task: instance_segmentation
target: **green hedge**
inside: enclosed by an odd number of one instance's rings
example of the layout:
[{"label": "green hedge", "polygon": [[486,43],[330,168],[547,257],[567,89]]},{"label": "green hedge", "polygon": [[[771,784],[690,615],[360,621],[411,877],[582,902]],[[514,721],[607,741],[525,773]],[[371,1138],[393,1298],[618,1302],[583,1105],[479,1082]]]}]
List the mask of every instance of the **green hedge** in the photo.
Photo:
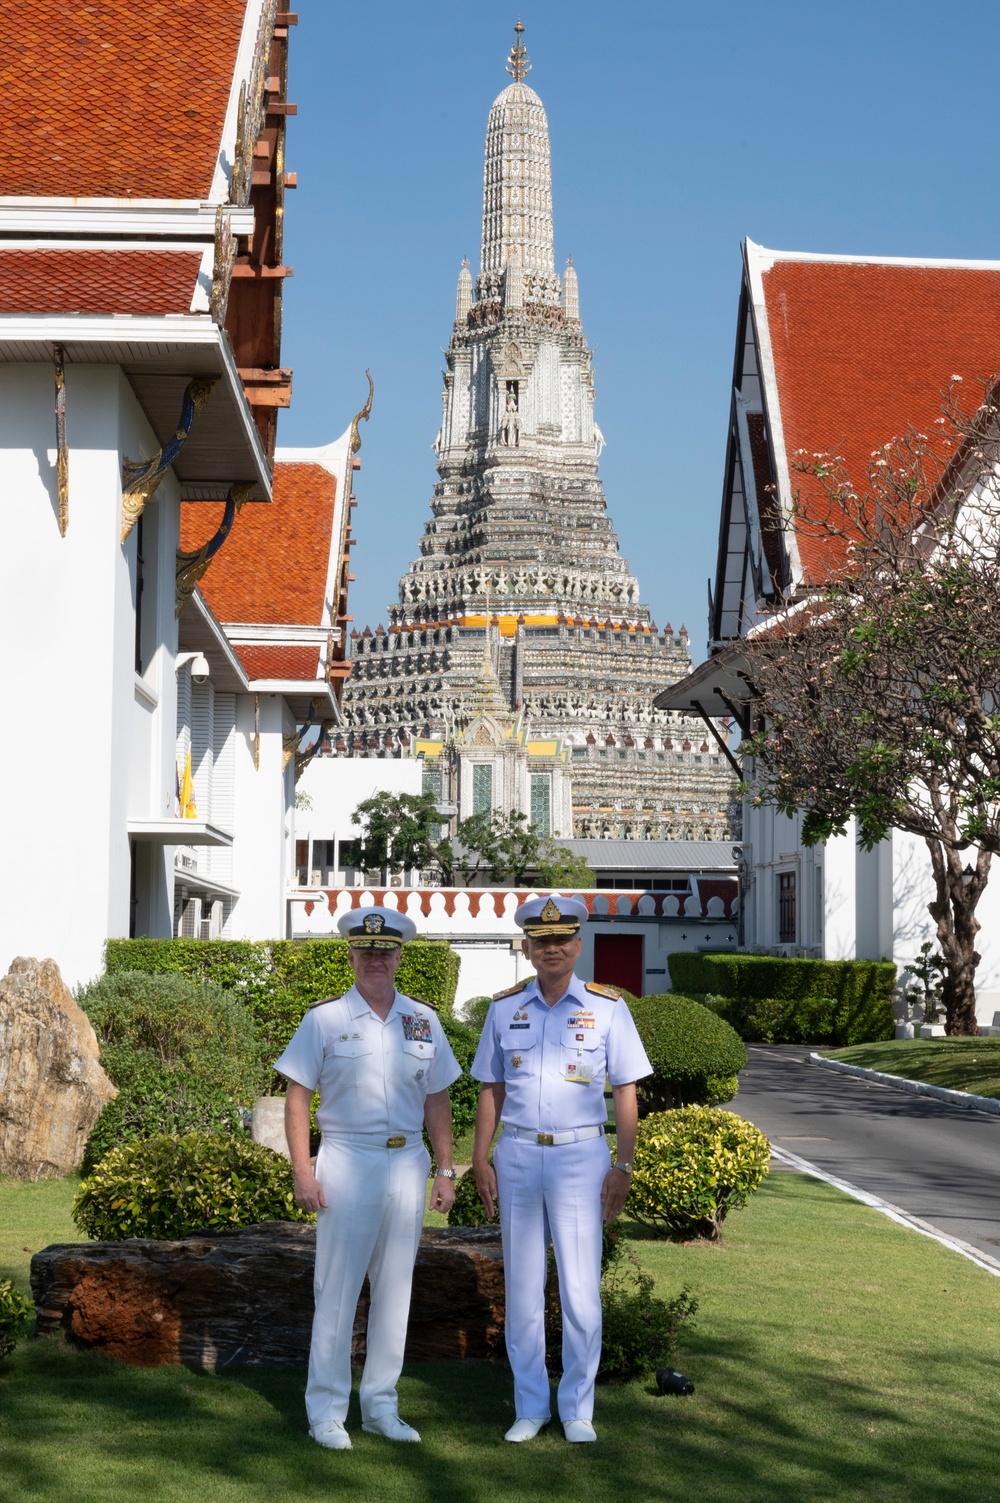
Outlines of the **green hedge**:
[{"label": "green hedge", "polygon": [[737,1094],[739,1072],[746,1064],[746,1051],[734,1028],[699,1003],[674,993],[637,999],[629,1006],[655,1074],[638,1082],[639,1097],[649,1109],[658,1110],[692,1104],[719,1105]]},{"label": "green hedge", "polygon": [[[339,938],[264,942],[183,939],[111,939],[106,942],[105,962],[108,973],[125,970],[182,974],[192,979],[213,981],[241,997],[250,1007],[266,1059],[273,1061],[287,1045],[309,1003],[321,997],[342,995],[354,982],[347,956],[347,941]],[[398,989],[435,1008],[443,1018],[452,1015],[460,958],[445,941],[416,940],[405,946],[396,979]],[[270,1087],[281,1091],[285,1082],[275,1076]]]},{"label": "green hedge", "polygon": [[119,1095],[104,1107],[87,1141],[81,1168],[83,1174],[88,1175],[110,1151],[123,1145],[163,1135],[178,1136],[194,1131],[222,1134],[245,1132],[243,1112],[221,1089],[201,1081],[181,1068],[166,1070],[144,1070],[127,1082],[120,1084]]},{"label": "green hedge", "polygon": [[672,984],[678,989],[703,996],[712,1010],[727,1020],[746,1041],[831,1044],[838,1046],[893,1038],[896,965],[882,961],[828,961],[732,953],[702,954],[679,953],[668,957]]}]

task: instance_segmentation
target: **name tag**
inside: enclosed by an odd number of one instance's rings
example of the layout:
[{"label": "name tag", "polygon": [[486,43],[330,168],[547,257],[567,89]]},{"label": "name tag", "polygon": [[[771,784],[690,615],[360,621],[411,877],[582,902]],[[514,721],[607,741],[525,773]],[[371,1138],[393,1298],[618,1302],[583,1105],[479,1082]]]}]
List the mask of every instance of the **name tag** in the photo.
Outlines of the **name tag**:
[{"label": "name tag", "polygon": [[509,1026],[509,1030],[528,1029],[531,1027],[530,1023],[523,1022],[521,1023],[511,1023]]}]

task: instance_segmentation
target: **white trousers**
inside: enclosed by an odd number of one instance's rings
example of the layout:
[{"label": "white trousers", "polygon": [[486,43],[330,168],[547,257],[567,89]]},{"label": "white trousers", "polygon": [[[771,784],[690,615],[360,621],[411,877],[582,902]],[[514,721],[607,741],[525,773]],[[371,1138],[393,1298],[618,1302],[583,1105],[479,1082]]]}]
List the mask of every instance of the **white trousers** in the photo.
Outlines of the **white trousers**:
[{"label": "white trousers", "polygon": [[610,1164],[610,1151],[603,1137],[557,1146],[543,1146],[502,1133],[494,1152],[505,1266],[506,1346],[514,1377],[516,1417],[539,1419],[550,1417],[550,1387],[545,1361],[544,1296],[548,1245],[552,1242],[558,1270],[563,1322],[563,1374],[558,1387],[558,1414],[563,1424],[574,1419],[593,1419],[594,1385],[600,1360],[602,1328],[600,1292],[602,1237],[601,1189]]},{"label": "white trousers", "polygon": [[414,1264],[423,1224],[429,1156],[421,1141],[395,1149],[324,1136],[315,1167],[328,1207],[318,1212],[314,1289],[315,1305],[306,1393],[307,1414],[311,1428],[346,1420],[351,1389],[351,1352],[353,1325],[365,1274],[369,1277],[371,1299],[367,1331],[367,1353],[359,1392],[363,1421],[397,1410],[396,1386],[403,1362]]}]

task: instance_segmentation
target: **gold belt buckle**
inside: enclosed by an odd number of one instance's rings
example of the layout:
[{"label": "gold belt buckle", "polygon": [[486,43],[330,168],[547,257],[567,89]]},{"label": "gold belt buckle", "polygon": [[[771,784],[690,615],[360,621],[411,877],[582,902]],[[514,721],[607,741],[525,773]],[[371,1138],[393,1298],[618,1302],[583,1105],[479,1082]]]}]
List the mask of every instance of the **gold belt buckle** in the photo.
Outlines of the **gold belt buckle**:
[{"label": "gold belt buckle", "polygon": [[554,1142],[554,1134],[540,1133],[537,1136],[537,1143],[544,1146],[552,1146]]},{"label": "gold belt buckle", "polygon": [[406,1142],[406,1135],[397,1135],[388,1138],[386,1141],[386,1148],[399,1148],[405,1146]]}]

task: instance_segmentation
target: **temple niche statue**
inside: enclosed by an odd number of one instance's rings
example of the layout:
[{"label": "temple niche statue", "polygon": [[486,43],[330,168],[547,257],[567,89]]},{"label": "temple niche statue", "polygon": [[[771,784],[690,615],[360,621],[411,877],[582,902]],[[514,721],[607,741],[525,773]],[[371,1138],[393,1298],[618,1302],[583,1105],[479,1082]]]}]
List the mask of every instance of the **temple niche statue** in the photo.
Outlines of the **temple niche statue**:
[{"label": "temple niche statue", "polygon": [[[691,664],[687,634],[657,629],[617,544],[597,468],[604,437],[595,420],[592,358],[580,322],[578,274],[570,259],[562,279],[555,270],[548,123],[540,97],[523,81],[528,61],[519,36],[509,67],[514,80],[495,99],[487,122],[480,269],[475,284],[467,261],[459,269],[454,328],[445,358],[442,423],[435,446],[438,477],[417,559],[403,577],[386,633],[353,635],[353,669],[344,694],[344,752],[349,755],[422,756],[426,783],[463,815],[484,808],[518,808],[554,834],[619,837],[725,839],[732,835],[735,779],[706,725],[651,708],[661,684],[684,678]],[[489,680],[489,730],[503,726],[503,747],[489,763],[477,741],[486,731],[483,685]]]}]

